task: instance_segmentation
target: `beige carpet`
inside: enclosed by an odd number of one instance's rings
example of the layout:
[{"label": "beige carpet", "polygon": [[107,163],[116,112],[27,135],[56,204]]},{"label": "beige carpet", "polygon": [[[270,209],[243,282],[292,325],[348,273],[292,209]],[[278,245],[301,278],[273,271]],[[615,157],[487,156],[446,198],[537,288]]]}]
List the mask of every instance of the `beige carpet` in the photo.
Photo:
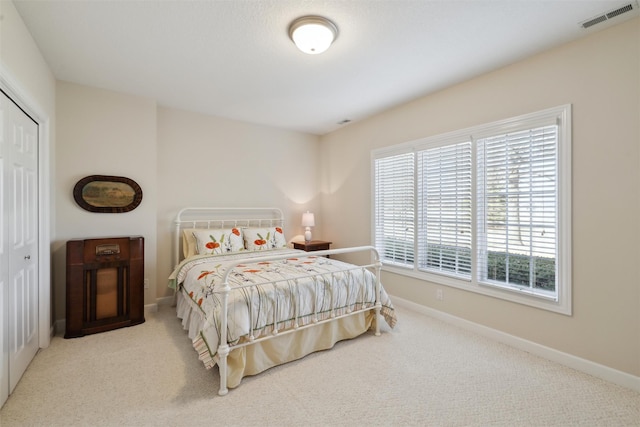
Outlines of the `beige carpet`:
[{"label": "beige carpet", "polygon": [[171,307],[161,306],[158,313],[147,313],[147,321],[142,325],[70,340],[55,336],[50,346],[38,354],[0,413],[0,426],[150,426],[283,425],[287,426],[378,425],[481,426],[494,425],[629,426],[640,425],[640,394],[509,347],[404,308],[398,310],[399,323],[394,330],[384,329],[381,337],[367,335],[338,344],[335,348],[243,380],[242,384],[224,397],[217,396],[218,369],[204,370]]}]

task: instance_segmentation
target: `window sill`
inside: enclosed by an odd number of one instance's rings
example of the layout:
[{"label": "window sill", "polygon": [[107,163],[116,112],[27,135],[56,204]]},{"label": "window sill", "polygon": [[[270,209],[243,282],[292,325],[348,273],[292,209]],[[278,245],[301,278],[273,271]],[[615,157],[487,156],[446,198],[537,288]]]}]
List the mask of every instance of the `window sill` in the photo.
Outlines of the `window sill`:
[{"label": "window sill", "polygon": [[500,287],[488,284],[479,283],[475,283],[470,280],[462,279],[436,274],[417,271],[413,269],[387,265],[383,264],[382,271],[409,277],[439,285],[447,286],[504,300],[511,302],[570,316],[572,316],[570,302],[562,303],[562,296],[559,297],[557,302],[554,298],[535,295],[515,287],[514,288]]}]

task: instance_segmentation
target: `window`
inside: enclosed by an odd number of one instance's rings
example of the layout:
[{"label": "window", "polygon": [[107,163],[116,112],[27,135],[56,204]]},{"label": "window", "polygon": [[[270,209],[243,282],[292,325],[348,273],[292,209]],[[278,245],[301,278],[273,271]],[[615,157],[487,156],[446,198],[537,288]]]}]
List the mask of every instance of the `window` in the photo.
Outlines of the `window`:
[{"label": "window", "polygon": [[452,273],[466,277],[471,276],[472,187],[471,142],[465,142],[418,151],[418,214],[419,232],[418,247],[419,261],[418,270]]},{"label": "window", "polygon": [[414,183],[414,153],[404,153],[377,159],[375,167],[376,171],[375,178],[376,197],[375,202],[376,233],[375,240],[386,262],[397,265],[410,266],[414,264],[414,193],[413,189]]},{"label": "window", "polygon": [[570,105],[560,107],[456,132],[374,151],[373,156],[374,241],[386,269],[432,281],[555,311],[570,315],[570,175]]},{"label": "window", "polygon": [[480,280],[515,286],[520,289],[555,297],[556,222],[557,212],[556,198],[557,176],[556,160],[557,124],[482,139],[478,141],[478,202],[479,255],[478,264]]}]

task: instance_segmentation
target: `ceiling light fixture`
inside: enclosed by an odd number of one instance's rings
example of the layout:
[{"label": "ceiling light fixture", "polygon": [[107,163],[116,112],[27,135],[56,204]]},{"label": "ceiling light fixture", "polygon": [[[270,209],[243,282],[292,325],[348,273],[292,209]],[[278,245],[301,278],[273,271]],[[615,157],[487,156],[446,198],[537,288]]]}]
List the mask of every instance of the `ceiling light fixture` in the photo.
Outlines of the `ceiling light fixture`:
[{"label": "ceiling light fixture", "polygon": [[302,52],[309,54],[319,54],[327,50],[329,47],[338,36],[338,30],[335,24],[326,18],[319,16],[304,16],[293,21],[289,27],[289,35],[291,39]]}]

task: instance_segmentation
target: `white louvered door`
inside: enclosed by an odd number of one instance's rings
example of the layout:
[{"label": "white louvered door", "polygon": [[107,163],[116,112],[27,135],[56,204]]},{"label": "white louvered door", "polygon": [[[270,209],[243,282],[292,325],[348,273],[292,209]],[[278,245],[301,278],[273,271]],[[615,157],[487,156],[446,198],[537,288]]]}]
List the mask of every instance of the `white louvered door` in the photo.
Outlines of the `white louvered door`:
[{"label": "white louvered door", "polygon": [[39,348],[38,331],[38,150],[38,125],[9,99],[4,93],[0,92],[0,206],[0,237],[0,305],[2,312],[0,319],[0,341],[2,345],[2,362],[0,404],[4,403],[7,397],[13,390]]}]

